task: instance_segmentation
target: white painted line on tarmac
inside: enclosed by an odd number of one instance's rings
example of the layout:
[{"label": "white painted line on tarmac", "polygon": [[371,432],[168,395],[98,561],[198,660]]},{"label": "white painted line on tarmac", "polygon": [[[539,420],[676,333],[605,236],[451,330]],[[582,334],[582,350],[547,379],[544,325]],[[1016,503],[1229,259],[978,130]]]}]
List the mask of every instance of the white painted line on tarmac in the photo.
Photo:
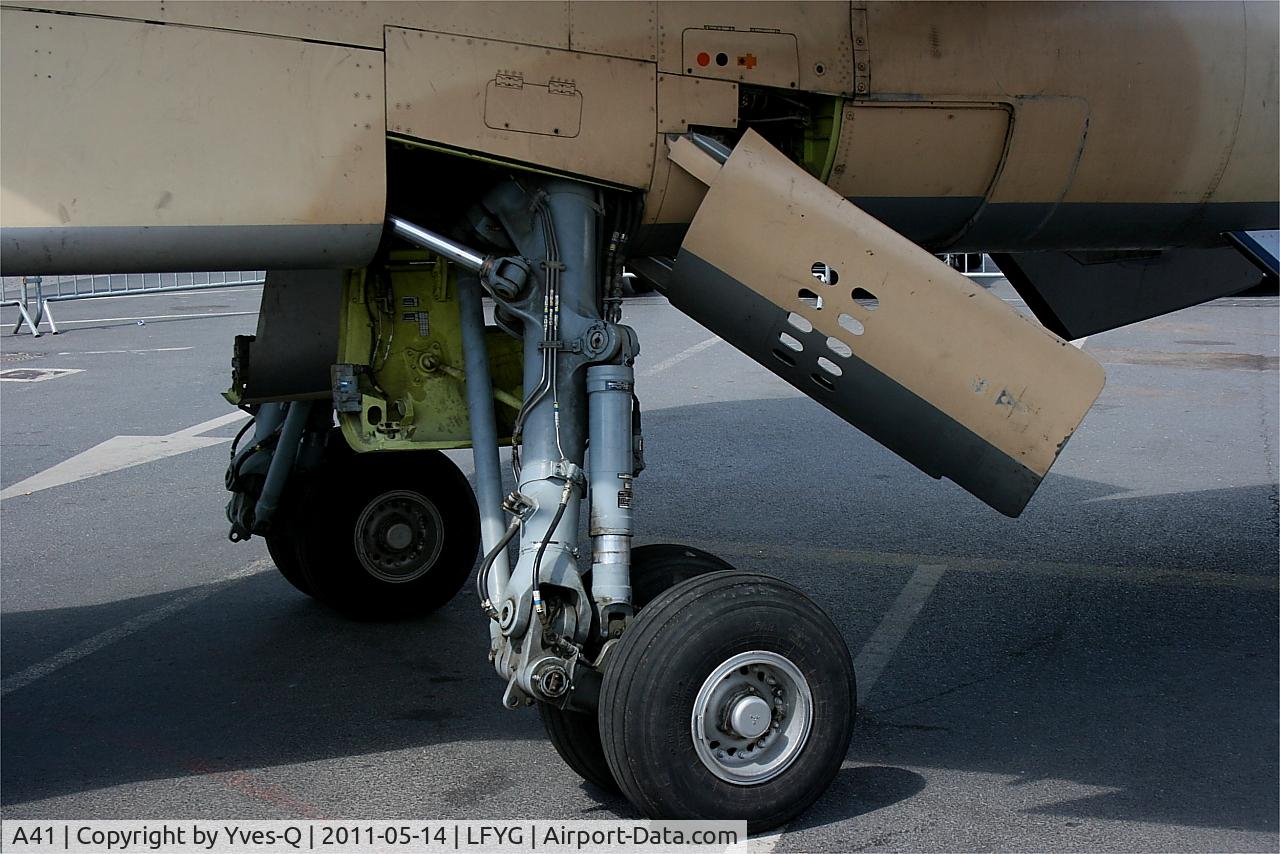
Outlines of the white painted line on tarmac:
[{"label": "white painted line on tarmac", "polygon": [[678,353],[653,365],[646,369],[639,372],[638,377],[652,377],[709,348],[721,340],[717,335],[693,345]]},{"label": "white painted line on tarmac", "polygon": [[254,315],[259,313],[255,311],[221,312],[181,314],[141,316],[114,317],[90,319],[60,320],[56,321],[61,325],[103,323],[107,322],[164,320],[169,319],[186,319],[208,317],[224,317]]},{"label": "white painted line on tarmac", "polygon": [[247,417],[243,411],[237,410],[164,436],[116,436],[45,470],[10,486],[0,490],[0,501],[68,484],[164,458],[231,441],[231,437],[209,437],[198,435]]},{"label": "white painted line on tarmac", "polygon": [[1075,347],[1082,350],[1090,336],[1085,336],[1083,337],[1069,342]]},{"label": "white painted line on tarmac", "polygon": [[185,351],[193,349],[193,347],[169,347],[167,348],[128,349],[93,351],[76,351],[60,352],[55,355],[62,356],[77,356],[100,355],[161,353]]},{"label": "white painted line on tarmac", "polygon": [[173,435],[195,435],[207,432],[249,417],[248,413],[242,410],[237,409],[217,417],[177,431]]},{"label": "white painted line on tarmac", "polygon": [[946,566],[939,564],[921,564],[917,568],[872,635],[861,649],[854,661],[854,668],[857,681],[859,704],[863,703],[875,685],[890,660],[918,617],[925,603],[946,570]]},{"label": "white painted line on tarmac", "polygon": [[761,835],[750,837],[727,848],[725,854],[772,854],[787,829],[786,824],[783,827]]},{"label": "white painted line on tarmac", "polygon": [[4,678],[0,683],[0,698],[25,687],[59,670],[145,629],[176,613],[200,602],[222,589],[227,583],[262,571],[272,565],[266,558],[258,560],[220,580],[189,591],[166,603],[85,640],[23,670]]},{"label": "white painted line on tarmac", "polygon": [[54,368],[14,368],[0,371],[0,381],[33,383],[83,372],[83,369]]},{"label": "white painted line on tarmac", "polygon": [[[916,620],[925,603],[946,570],[946,566],[938,564],[921,564],[915,571],[876,629],[857,655],[853,663],[858,689],[858,703],[861,704],[874,686],[898,647]],[[731,854],[772,854],[788,828],[788,824],[769,833],[753,837],[726,850]]]},{"label": "white painted line on tarmac", "polygon": [[231,439],[172,434],[167,436],[116,436],[50,468],[10,486],[0,490],[0,500],[5,500],[76,482],[167,457],[174,456],[225,442]]}]

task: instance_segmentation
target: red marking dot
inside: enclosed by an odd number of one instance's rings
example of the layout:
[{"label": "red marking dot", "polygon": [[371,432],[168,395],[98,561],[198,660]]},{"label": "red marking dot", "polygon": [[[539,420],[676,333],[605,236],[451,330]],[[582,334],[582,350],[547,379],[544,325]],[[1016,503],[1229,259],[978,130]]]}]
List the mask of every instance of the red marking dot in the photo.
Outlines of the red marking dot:
[{"label": "red marking dot", "polygon": [[711,58],[707,52],[700,52],[696,58],[698,65],[704,67],[709,65]]}]

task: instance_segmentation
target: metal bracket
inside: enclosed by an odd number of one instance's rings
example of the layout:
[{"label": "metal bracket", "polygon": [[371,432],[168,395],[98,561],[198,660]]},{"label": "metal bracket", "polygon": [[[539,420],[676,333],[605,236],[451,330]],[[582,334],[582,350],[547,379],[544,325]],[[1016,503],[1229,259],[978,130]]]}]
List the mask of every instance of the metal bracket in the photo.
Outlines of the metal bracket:
[{"label": "metal bracket", "polygon": [[334,407],[337,412],[359,413],[363,410],[360,391],[356,373],[356,366],[352,364],[334,364],[331,369]]},{"label": "metal bracket", "polygon": [[528,260],[518,257],[487,258],[480,273],[481,285],[497,299],[508,300],[517,298],[524,290],[528,281],[530,270]]},{"label": "metal bracket", "polygon": [[510,678],[503,696],[502,702],[504,706],[509,709],[514,709],[518,708],[522,705],[532,705],[534,701],[526,692],[521,689],[518,683],[519,679],[519,673],[515,672]]}]

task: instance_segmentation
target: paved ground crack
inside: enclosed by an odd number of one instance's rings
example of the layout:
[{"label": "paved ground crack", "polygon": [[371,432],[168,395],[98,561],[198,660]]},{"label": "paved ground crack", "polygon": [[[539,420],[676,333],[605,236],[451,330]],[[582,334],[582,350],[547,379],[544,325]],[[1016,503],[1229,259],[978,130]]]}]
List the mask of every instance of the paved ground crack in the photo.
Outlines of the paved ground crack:
[{"label": "paved ground crack", "polygon": [[876,709],[868,709],[864,714],[883,714],[917,706],[995,679],[1012,671],[1032,655],[1039,653],[1041,658],[1045,658],[1064,638],[1077,619],[1078,612],[1073,606],[1075,591],[1067,595],[1064,605],[1068,613],[1051,631],[1032,638],[1006,652],[1001,663],[976,676],[920,698],[894,706]]}]

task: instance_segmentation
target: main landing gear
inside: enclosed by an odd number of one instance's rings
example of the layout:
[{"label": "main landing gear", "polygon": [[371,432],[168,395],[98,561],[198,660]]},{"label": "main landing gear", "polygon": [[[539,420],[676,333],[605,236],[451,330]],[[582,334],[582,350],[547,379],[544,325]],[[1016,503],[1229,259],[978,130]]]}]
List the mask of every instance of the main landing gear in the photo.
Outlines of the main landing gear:
[{"label": "main landing gear", "polygon": [[[654,818],[746,819],[753,831],[778,826],[805,809],[825,790],[841,766],[851,738],[855,704],[854,676],[846,645],[831,620],[796,588],[768,576],[739,572],[707,552],[674,545],[632,547],[634,480],[643,465],[633,366],[640,349],[633,331],[620,323],[618,260],[625,229],[615,228],[610,240],[601,240],[603,201],[598,191],[566,180],[502,183],[486,197],[474,220],[485,223],[490,244],[495,223],[509,239],[510,256],[485,256],[403,220],[391,218],[394,233],[457,264],[467,355],[467,392],[485,556],[476,581],[482,609],[491,619],[491,661],[506,683],[505,706],[537,705],[553,745],[570,767],[598,787],[620,791],[643,813]],[[497,323],[524,341],[524,398],[515,423],[513,466],[517,489],[503,497],[500,482],[492,395],[485,374],[480,289],[493,299]],[[579,504],[589,499],[590,560],[578,550]],[[507,544],[518,538],[518,560],[508,565]]]},{"label": "main landing gear", "polygon": [[[461,587],[483,543],[475,591],[490,628],[490,662],[507,685],[501,701],[509,708],[536,704],[555,750],[587,782],[624,794],[644,814],[655,818],[745,819],[754,831],[785,823],[819,797],[841,766],[851,737],[855,704],[853,666],[841,635],[819,608],[792,586],[771,577],[741,572],[710,554],[679,545],[633,546],[635,480],[644,464],[634,367],[640,343],[621,321],[622,261],[638,208],[631,202],[575,182],[527,177],[500,182],[480,198],[457,228],[494,252],[480,253],[400,218],[390,219],[391,233],[429,252],[392,252],[377,266],[347,275],[341,295],[340,363],[331,366],[332,404],[311,393],[283,403],[250,392],[293,379],[287,371],[249,376],[248,367],[266,338],[243,350],[238,385],[255,404],[252,436],[235,446],[227,476],[232,540],[263,534],[280,571],[296,588],[354,617],[417,616],[441,606]],[[455,466],[436,449],[472,446],[476,494]],[[509,435],[515,490],[503,495],[498,442]],[[314,288],[271,321],[315,307]],[[585,498],[590,551],[580,548],[579,528]],[[291,295],[288,280],[263,305],[281,306]],[[481,295],[492,299],[494,329],[486,328]]]}]

